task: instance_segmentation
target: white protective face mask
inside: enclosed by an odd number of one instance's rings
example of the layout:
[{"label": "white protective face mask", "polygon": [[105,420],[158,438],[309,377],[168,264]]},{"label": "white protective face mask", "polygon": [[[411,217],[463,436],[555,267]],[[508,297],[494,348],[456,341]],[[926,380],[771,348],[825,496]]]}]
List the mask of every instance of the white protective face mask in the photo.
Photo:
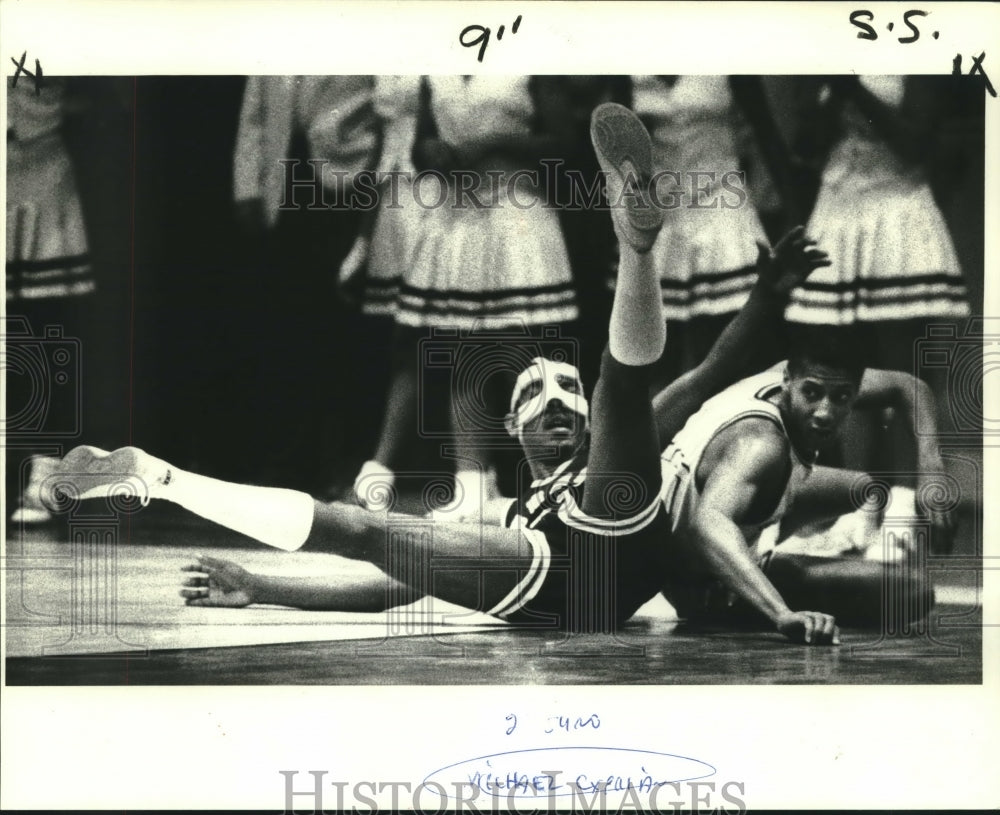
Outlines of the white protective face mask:
[{"label": "white protective face mask", "polygon": [[[580,415],[588,422],[589,410],[588,402],[583,395],[579,373],[575,366],[562,362],[556,362],[537,356],[519,376],[513,390],[510,406],[510,412],[513,418],[508,425],[509,434],[520,437],[524,427],[543,413],[549,401],[555,399],[571,410]],[[517,404],[522,392],[533,383],[541,381],[542,385],[538,392],[519,406]],[[576,393],[566,390],[558,380],[558,376],[571,378],[580,384],[580,392]]]}]

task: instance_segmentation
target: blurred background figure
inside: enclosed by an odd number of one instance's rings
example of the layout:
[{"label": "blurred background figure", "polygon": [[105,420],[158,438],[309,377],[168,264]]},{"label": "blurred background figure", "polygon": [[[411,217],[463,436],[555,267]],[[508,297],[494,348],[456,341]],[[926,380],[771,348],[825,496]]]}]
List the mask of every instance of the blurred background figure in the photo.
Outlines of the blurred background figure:
[{"label": "blurred background figure", "polygon": [[[127,284],[129,127],[132,80],[111,78],[65,79],[47,76],[39,86],[23,75],[16,84],[7,79],[6,300],[4,367],[7,404],[4,445],[7,453],[5,488],[14,523],[40,523],[51,517],[39,499],[39,488],[61,446],[85,436],[119,444],[128,439],[127,330]],[[103,371],[102,382],[84,380],[83,371]]]},{"label": "blurred background figure", "polygon": [[42,94],[23,77],[17,87],[8,77],[7,140],[7,231],[6,267],[8,302],[77,297],[92,294],[96,288],[79,194],[63,132],[65,118],[72,113],[65,83],[57,78],[46,79]]},{"label": "blurred background figure", "polygon": [[654,148],[654,173],[660,173],[657,183],[658,200],[667,208],[664,227],[653,250],[660,273],[664,312],[668,322],[669,348],[657,385],[663,385],[699,363],[734,313],[743,305],[756,277],[753,268],[758,255],[757,242],[768,240],[755,206],[755,190],[748,188],[740,174],[753,145],[782,191],[789,174],[779,160],[783,153],[781,136],[771,119],[761,88],[753,80],[716,76],[638,76],[631,77],[631,106],[649,128]]},{"label": "blurred background figure", "polygon": [[[914,369],[914,341],[933,320],[958,321],[982,305],[984,91],[977,77],[866,78],[839,83],[822,77],[659,78],[618,76],[449,78],[359,77],[84,77],[49,81],[39,95],[25,76],[8,93],[8,316],[26,320],[31,353],[42,353],[45,326],[54,326],[80,347],[80,400],[51,402],[46,427],[11,433],[35,387],[6,345],[8,489],[10,510],[30,481],[30,457],[52,455],[83,437],[109,449],[131,443],[162,451],[187,469],[326,493],[334,478],[349,489],[365,460],[381,461],[389,471],[406,464],[403,439],[429,462],[450,440],[445,416],[429,435],[414,423],[414,393],[423,376],[423,413],[432,414],[454,383],[420,359],[418,342],[436,328],[457,334],[486,324],[496,337],[469,336],[467,357],[489,342],[509,355],[520,338],[555,322],[577,343],[585,379],[593,381],[604,336],[615,251],[587,130],[592,107],[610,99],[645,107],[667,171],[748,169],[747,201],[736,210],[677,208],[666,213],[681,253],[664,267],[711,270],[707,277],[663,289],[707,296],[699,316],[672,322],[668,360],[682,366],[676,350],[690,324],[717,319],[710,308],[734,295],[724,287],[751,270],[760,223],[772,237],[788,223],[806,221],[824,171],[822,198],[809,227],[841,264],[825,269],[797,294],[798,320],[849,323],[870,335],[877,363],[927,378],[940,398],[939,424],[949,424],[947,369]],[[480,180],[465,192],[465,211],[447,206],[460,195],[453,183],[439,208],[437,179],[423,179],[419,202],[399,188],[400,209],[374,211],[351,181],[363,169],[406,167],[414,154],[417,169],[471,169]],[[466,427],[457,454],[468,472],[489,472],[488,461],[517,451],[477,449],[475,425],[504,412],[505,365],[490,361],[456,391],[478,379],[458,416]],[[887,445],[886,416],[873,416],[878,445],[855,433],[843,464],[863,470],[868,454]],[[546,158],[557,162],[537,190],[518,185],[514,207],[504,180]],[[353,265],[357,273],[345,287],[365,304],[361,310],[345,306],[335,278]],[[708,187],[703,199],[733,202],[733,193]],[[906,455],[879,456],[877,461],[906,471]],[[706,250],[699,222],[719,231]],[[409,384],[390,387],[390,363]],[[902,252],[903,265],[882,255],[890,245]],[[949,231],[966,281],[953,266]],[[474,479],[471,492],[495,489]],[[828,241],[850,237],[843,252]],[[568,180],[579,170],[575,200]]]},{"label": "blurred background figure", "polygon": [[391,335],[389,383],[384,402],[378,406],[381,422],[374,452],[362,465],[345,499],[368,503],[395,483],[395,475],[404,465],[418,435],[417,403],[420,365],[417,346],[423,331],[398,322],[400,293],[410,285],[416,250],[422,235],[425,210],[414,196],[412,181],[415,171],[412,160],[420,98],[421,76],[386,76],[375,79],[374,106],[380,123],[382,146],[378,167],[379,197],[377,210],[365,216],[362,231],[340,269],[340,283],[350,299],[359,299],[362,314],[372,318],[390,318],[380,322],[380,328]]},{"label": "blurred background figure", "polygon": [[[414,461],[414,444],[418,436],[418,373],[421,368],[417,342],[427,331],[398,322],[400,293],[412,286],[414,258],[424,234],[426,209],[415,200],[410,180],[416,172],[411,160],[421,93],[420,77],[385,76],[376,79],[376,109],[383,124],[383,148],[379,171],[401,173],[393,183],[382,182],[378,215],[342,266],[342,283],[353,293],[359,293],[364,314],[394,316],[391,380],[375,455],[361,466],[352,495],[357,500],[378,499],[379,487],[393,485],[401,467]],[[627,82],[624,77],[574,76],[541,76],[531,79],[530,92],[537,109],[559,113],[546,118],[544,127],[549,146],[557,148],[558,155],[540,156],[546,163],[540,175],[546,205],[558,212],[581,314],[571,330],[582,370],[586,371],[585,381],[596,381],[601,350],[605,344],[611,297],[605,282],[615,266],[617,247],[610,221],[598,205],[604,196],[598,165],[589,143],[590,112],[602,102],[627,98]],[[517,488],[502,481],[498,485],[487,481],[489,491]],[[498,460],[513,456],[499,449],[490,451]],[[501,472],[515,472],[517,465],[496,467]],[[533,207],[542,203],[536,196],[527,199]],[[538,150],[546,149],[545,139],[538,139]],[[596,196],[591,207],[584,204],[594,192]]]},{"label": "blurred background figure", "polygon": [[[813,88],[812,106],[803,107],[798,147],[805,158],[823,169],[818,194],[807,230],[831,256],[832,266],[817,271],[793,296],[785,316],[789,322],[855,326],[871,356],[870,366],[905,371],[925,378],[940,398],[939,413],[946,417],[947,372],[915,368],[915,345],[934,321],[964,319],[970,315],[968,293],[951,236],[928,181],[928,168],[942,159],[934,126],[951,87],[950,77],[854,76],[831,77]],[[894,459],[902,467],[898,452],[890,459],[874,435],[889,425],[891,413],[856,422],[848,465],[863,468]]]},{"label": "blurred background figure", "polygon": [[247,78],[233,160],[233,190],[244,255],[249,266],[260,330],[268,335],[257,361],[255,404],[257,448],[254,452],[262,479],[315,492],[323,489],[332,477],[331,467],[343,454],[350,437],[344,430],[354,415],[349,381],[333,373],[339,360],[338,347],[356,341],[353,322],[337,295],[337,272],[358,235],[365,209],[354,200],[357,173],[376,169],[379,146],[379,128],[373,101],[375,81],[371,76],[284,76]]},{"label": "blurred background figure", "polygon": [[[881,366],[889,368],[887,354],[910,367],[910,350],[898,341],[903,332],[912,336],[912,320],[920,330],[926,318],[965,317],[969,314],[966,288],[949,232],[928,183],[925,165],[934,155],[932,126],[936,103],[935,80],[918,77],[852,75],[833,78],[820,88],[817,115],[810,126],[824,128],[828,147],[819,194],[809,222],[809,234],[822,243],[835,263],[819,272],[794,294],[786,315],[790,321],[840,325],[858,323],[876,329]],[[812,139],[812,151],[824,147],[818,133]]]},{"label": "blurred background figure", "polygon": [[[540,159],[559,157],[564,150],[553,122],[564,112],[558,107],[538,104],[536,81],[530,77],[450,76],[423,79],[412,162],[422,176],[413,189],[421,208],[422,232],[409,274],[402,280],[395,305],[396,323],[416,329],[449,331],[456,349],[454,375],[450,377],[450,416],[456,468],[454,500],[440,511],[461,514],[474,511],[499,491],[486,437],[502,435],[502,418],[514,376],[527,360],[492,353],[502,342],[478,339],[480,333],[511,331],[522,336],[537,326],[565,323],[577,318],[578,310],[572,273],[557,213],[543,206],[546,192],[540,183],[518,171],[539,169]],[[377,458],[364,466],[391,481],[391,463]],[[413,345],[400,358],[409,358],[426,385],[427,375]]]}]

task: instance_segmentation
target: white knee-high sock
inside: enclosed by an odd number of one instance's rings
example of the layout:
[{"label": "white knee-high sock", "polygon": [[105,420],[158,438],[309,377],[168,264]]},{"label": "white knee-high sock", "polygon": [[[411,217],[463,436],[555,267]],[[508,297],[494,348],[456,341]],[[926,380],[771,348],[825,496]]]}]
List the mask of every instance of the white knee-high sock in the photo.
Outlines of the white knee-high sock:
[{"label": "white knee-high sock", "polygon": [[289,489],[237,484],[187,472],[171,467],[168,483],[153,484],[149,493],[153,497],[171,501],[200,516],[271,546],[288,551],[298,550],[305,543],[313,524],[314,502],[309,494]]},{"label": "white knee-high sock", "polygon": [[626,244],[621,246],[621,257],[609,328],[609,349],[613,357],[620,363],[635,366],[647,365],[657,361],[663,353],[666,340],[666,325],[662,310],[662,298],[658,275],[653,262],[652,253],[639,253]]}]

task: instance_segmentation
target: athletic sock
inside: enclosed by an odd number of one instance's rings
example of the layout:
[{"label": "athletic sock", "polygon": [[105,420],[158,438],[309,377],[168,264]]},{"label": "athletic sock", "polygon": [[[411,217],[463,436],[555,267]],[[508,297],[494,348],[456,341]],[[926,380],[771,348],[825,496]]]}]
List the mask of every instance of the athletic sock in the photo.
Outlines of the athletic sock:
[{"label": "athletic sock", "polygon": [[394,502],[395,472],[376,460],[367,460],[361,467],[353,485],[353,490],[356,498],[361,505],[374,510],[389,508]]},{"label": "athletic sock", "polygon": [[456,497],[454,503],[466,507],[477,507],[482,503],[483,493],[482,474],[477,470],[459,470],[455,475],[456,487]]},{"label": "athletic sock", "polygon": [[640,254],[623,245],[621,259],[609,327],[609,349],[613,357],[620,363],[631,366],[643,366],[656,362],[662,355],[666,340],[666,326],[663,314],[659,278],[650,253]]},{"label": "athletic sock", "polygon": [[289,489],[237,484],[171,468],[168,482],[150,485],[150,497],[169,500],[200,516],[273,547],[287,551],[295,551],[303,546],[312,527],[315,501],[308,494]]}]

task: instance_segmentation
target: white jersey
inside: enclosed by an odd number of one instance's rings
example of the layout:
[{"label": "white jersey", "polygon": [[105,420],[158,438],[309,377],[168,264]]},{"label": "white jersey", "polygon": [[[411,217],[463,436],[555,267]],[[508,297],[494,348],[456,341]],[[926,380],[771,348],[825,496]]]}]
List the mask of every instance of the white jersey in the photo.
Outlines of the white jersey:
[{"label": "white jersey", "polygon": [[[785,362],[738,382],[705,402],[699,411],[693,415],[662,454],[663,498],[674,531],[689,524],[701,496],[695,478],[702,456],[712,440],[722,431],[737,422],[749,418],[759,418],[773,422],[787,438],[787,432],[778,407],[770,401],[781,389]],[[769,518],[751,526],[740,527],[748,543],[754,546],[762,530],[778,521],[787,511],[797,489],[812,470],[812,464],[801,460],[789,443],[790,476],[780,500]]]}]

